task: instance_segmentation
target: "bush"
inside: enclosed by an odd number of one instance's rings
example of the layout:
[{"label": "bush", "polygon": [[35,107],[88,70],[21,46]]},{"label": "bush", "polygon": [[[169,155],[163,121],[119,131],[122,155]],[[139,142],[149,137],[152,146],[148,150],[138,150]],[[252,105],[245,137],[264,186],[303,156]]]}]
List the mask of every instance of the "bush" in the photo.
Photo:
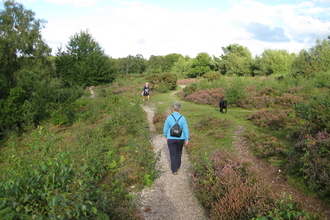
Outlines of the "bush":
[{"label": "bush", "polygon": [[238,78],[234,78],[234,80],[233,80],[228,88],[226,88],[226,95],[225,95],[227,100],[231,105],[235,105],[239,106],[239,103],[246,99],[247,94],[245,89],[241,89],[243,88],[247,85],[246,84],[242,79]]},{"label": "bush", "polygon": [[167,117],[167,115],[163,112],[165,112],[164,109],[157,109],[153,118],[153,124],[155,125],[156,129],[156,131],[160,134],[164,133],[163,132],[163,129],[164,123]]},{"label": "bush", "polygon": [[[27,134],[23,134],[19,139],[13,138],[7,141],[7,146],[1,153],[0,158],[2,173],[0,177],[0,216],[4,219],[137,219],[138,215],[133,202],[132,197],[129,193],[133,189],[132,184],[137,189],[145,185],[150,185],[159,173],[155,169],[157,158],[154,154],[150,139],[150,131],[143,115],[145,114],[138,102],[134,103],[124,95],[113,95],[112,90],[104,89],[101,96],[94,99],[85,99],[75,102],[82,117],[77,117],[81,123],[62,129],[51,128],[47,129],[41,126]],[[84,123],[83,119],[90,116],[96,124]]]},{"label": "bush", "polygon": [[154,74],[148,77],[148,80],[151,85],[153,85],[153,89],[154,89],[160,92],[159,89],[163,91],[166,90],[175,90],[177,85],[177,83],[176,85],[177,79],[175,75],[167,74],[167,73],[165,74]]},{"label": "bush", "polygon": [[60,126],[62,125],[67,126],[71,126],[73,123],[75,119],[76,109],[74,104],[62,104],[58,109],[54,110],[53,111],[51,114],[51,120],[54,125],[58,125]]},{"label": "bush", "polygon": [[309,101],[303,102],[299,102],[294,108],[295,111],[299,117],[306,120],[311,126],[311,132],[315,133],[317,132],[325,129],[330,130],[330,101],[329,97],[330,95],[330,91],[327,91],[323,93],[321,92],[313,96]]},{"label": "bush", "polygon": [[249,148],[253,150],[254,155],[259,158],[267,158],[273,156],[281,156],[285,155],[286,149],[285,150],[285,145],[281,142],[275,137],[270,135],[264,135],[258,134],[254,132],[246,132],[244,136],[247,140]]},{"label": "bush", "polygon": [[314,85],[319,88],[328,87],[329,89],[330,85],[330,73],[317,73],[313,79],[312,80]]},{"label": "bush", "polygon": [[191,83],[191,84],[187,86],[184,88],[183,89],[184,93],[184,97],[185,97],[191,94],[196,91],[197,91],[197,84],[195,83]]},{"label": "bush", "polygon": [[310,190],[311,190],[326,198],[330,196],[330,169],[329,165],[330,155],[330,134],[325,130],[318,133],[314,136],[305,132],[301,134],[293,148],[293,152],[291,154],[287,168],[290,172],[297,173],[304,177],[305,182]]},{"label": "bush", "polygon": [[217,150],[208,159],[207,154],[198,166],[197,164],[196,171],[192,178],[193,186],[199,199],[204,207],[211,213],[211,219],[250,219],[258,215],[267,213],[269,211],[274,207],[274,194],[270,189],[269,185],[265,184],[262,180],[258,178],[259,175],[256,169],[245,165],[236,158],[228,150]]},{"label": "bush", "polygon": [[277,200],[275,203],[278,207],[271,211],[269,211],[268,215],[264,216],[258,216],[257,218],[253,218],[253,220],[259,220],[278,219],[290,219],[295,220],[306,219],[310,219],[309,213],[300,211],[301,209],[300,205],[297,202],[293,201],[292,197],[289,195],[287,198],[284,194],[282,200]]},{"label": "bush", "polygon": [[32,164],[21,171],[19,178],[15,173],[11,175],[15,178],[8,181],[0,183],[0,198],[2,209],[5,207],[15,213],[15,218],[29,218],[28,216],[39,219],[47,218],[50,219],[69,219],[73,218],[77,219],[84,216],[90,218],[97,217],[97,207],[92,202],[93,198],[98,198],[97,193],[90,184],[96,181],[87,174],[92,171],[88,165],[79,170],[71,163],[67,153],[61,153],[55,158],[51,158],[38,164]]},{"label": "bush", "polygon": [[267,127],[274,130],[283,129],[288,122],[289,122],[290,118],[288,117],[289,113],[288,111],[275,110],[273,111],[267,110],[263,110],[252,114],[247,118],[260,127],[263,128]]},{"label": "bush", "polygon": [[204,78],[209,81],[213,81],[217,80],[221,78],[221,74],[218,72],[208,72],[204,74],[203,77]]},{"label": "bush", "polygon": [[[216,88],[218,89],[197,90],[199,91],[194,92],[186,97],[186,100],[192,102],[199,104],[204,104],[211,105],[217,107],[219,106],[219,102],[221,98],[225,96],[224,93],[224,89],[220,88]],[[230,103],[229,100],[228,103]]]},{"label": "bush", "polygon": [[166,83],[162,82],[158,85],[157,91],[161,93],[165,93],[169,91],[168,85]]}]

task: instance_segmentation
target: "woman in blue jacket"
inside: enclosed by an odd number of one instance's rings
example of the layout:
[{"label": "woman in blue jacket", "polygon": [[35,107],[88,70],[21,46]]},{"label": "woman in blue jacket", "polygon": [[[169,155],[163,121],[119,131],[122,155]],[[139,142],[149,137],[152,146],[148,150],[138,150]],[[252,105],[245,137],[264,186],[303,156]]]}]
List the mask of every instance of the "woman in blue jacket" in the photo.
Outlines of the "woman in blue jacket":
[{"label": "woman in blue jacket", "polygon": [[[179,112],[181,108],[181,104],[179,102],[175,102],[172,106],[173,113],[167,117],[166,121],[165,121],[163,130],[164,136],[164,137],[167,141],[168,146],[170,155],[171,165],[172,174],[177,175],[178,171],[181,165],[181,159],[182,155],[183,145],[188,145],[189,141],[189,134],[188,125],[186,120],[184,116],[182,116]],[[170,130],[175,124],[177,120],[182,130],[182,133],[180,137],[172,137],[170,134]]]}]

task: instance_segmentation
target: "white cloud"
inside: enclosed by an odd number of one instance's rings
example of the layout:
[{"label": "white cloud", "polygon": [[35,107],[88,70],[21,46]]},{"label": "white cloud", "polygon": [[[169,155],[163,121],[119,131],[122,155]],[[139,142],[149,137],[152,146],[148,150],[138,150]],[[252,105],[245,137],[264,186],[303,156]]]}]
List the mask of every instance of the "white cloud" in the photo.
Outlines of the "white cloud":
[{"label": "white cloud", "polygon": [[[255,55],[260,54],[266,49],[285,49],[291,52],[298,52],[305,47],[309,48],[318,37],[326,37],[330,30],[330,23],[311,15],[321,12],[321,8],[309,3],[298,5],[287,5],[270,6],[250,0],[245,1],[234,1],[231,8],[225,12],[215,9],[191,13],[180,13],[164,8],[139,3],[129,4],[123,2],[115,7],[103,7],[96,15],[61,19],[61,16],[55,20],[48,21],[47,28],[44,32],[44,38],[53,45],[63,42],[65,44],[69,41],[69,37],[81,30],[89,29],[93,36],[105,50],[107,54],[116,58],[131,55],[142,54],[146,59],[153,55],[166,55],[172,53],[178,53],[194,57],[201,52],[207,52],[211,55],[219,56],[223,52],[221,48],[236,43],[246,47]],[[271,33],[281,33],[283,38],[273,38],[276,39],[289,39],[289,42],[264,42],[257,39],[256,34],[267,30]],[[256,27],[265,28],[257,30],[247,28],[252,23]],[[77,2],[71,0],[71,4]],[[94,3],[96,1],[85,1]]]},{"label": "white cloud", "polygon": [[330,5],[330,1],[328,0],[313,0],[313,2],[319,3],[327,5]]},{"label": "white cloud", "polygon": [[59,4],[73,4],[77,7],[85,7],[94,5],[101,0],[45,0],[48,2]]}]

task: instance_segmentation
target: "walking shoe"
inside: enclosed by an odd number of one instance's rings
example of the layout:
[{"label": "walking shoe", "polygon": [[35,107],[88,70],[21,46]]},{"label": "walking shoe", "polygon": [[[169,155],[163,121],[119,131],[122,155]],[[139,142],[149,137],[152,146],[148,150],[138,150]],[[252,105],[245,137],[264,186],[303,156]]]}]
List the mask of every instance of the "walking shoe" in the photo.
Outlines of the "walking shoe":
[{"label": "walking shoe", "polygon": [[178,173],[179,172],[174,172],[173,175],[177,175]]}]

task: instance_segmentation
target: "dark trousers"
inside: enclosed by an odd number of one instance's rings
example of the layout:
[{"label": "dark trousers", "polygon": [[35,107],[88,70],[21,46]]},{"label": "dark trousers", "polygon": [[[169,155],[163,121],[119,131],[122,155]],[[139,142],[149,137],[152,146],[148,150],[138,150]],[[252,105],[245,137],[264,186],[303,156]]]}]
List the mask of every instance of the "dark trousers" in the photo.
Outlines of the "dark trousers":
[{"label": "dark trousers", "polygon": [[183,146],[185,141],[181,139],[167,139],[168,149],[169,147],[169,152],[171,163],[171,169],[173,173],[176,172],[177,172],[181,165],[181,161]]}]

